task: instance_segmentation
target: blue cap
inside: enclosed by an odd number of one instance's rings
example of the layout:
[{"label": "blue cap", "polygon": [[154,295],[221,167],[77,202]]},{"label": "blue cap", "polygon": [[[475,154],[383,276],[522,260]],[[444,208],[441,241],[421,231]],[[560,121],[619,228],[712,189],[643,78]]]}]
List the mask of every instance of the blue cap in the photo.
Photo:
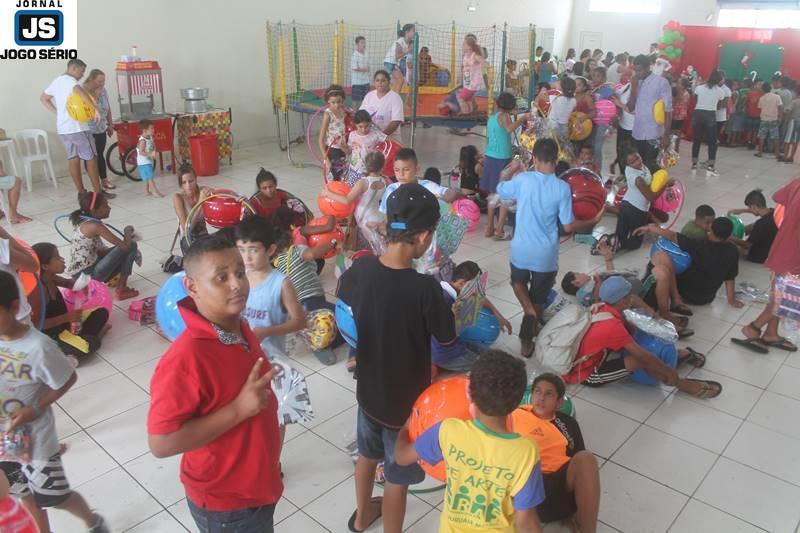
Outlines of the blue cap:
[{"label": "blue cap", "polygon": [[602,284],[599,291],[599,297],[603,302],[614,305],[631,293],[632,287],[629,281],[621,276],[612,276],[605,280]]}]

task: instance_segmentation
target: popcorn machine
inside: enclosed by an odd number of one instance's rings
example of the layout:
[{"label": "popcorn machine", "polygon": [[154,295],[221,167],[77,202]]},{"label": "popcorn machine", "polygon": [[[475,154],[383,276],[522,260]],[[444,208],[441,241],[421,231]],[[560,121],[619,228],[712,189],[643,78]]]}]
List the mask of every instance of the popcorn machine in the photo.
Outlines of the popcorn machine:
[{"label": "popcorn machine", "polygon": [[120,109],[120,118],[124,120],[137,120],[156,117],[165,114],[165,109],[161,69],[159,63],[153,60],[120,61],[116,65],[116,76]]}]

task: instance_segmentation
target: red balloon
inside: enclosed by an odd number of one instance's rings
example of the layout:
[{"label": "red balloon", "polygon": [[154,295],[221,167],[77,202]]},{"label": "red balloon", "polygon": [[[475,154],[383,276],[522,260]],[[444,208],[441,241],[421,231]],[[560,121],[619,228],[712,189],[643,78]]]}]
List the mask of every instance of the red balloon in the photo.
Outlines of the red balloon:
[{"label": "red balloon", "polygon": [[[467,377],[462,375],[443,379],[432,384],[418,397],[412,409],[408,427],[410,440],[414,441],[423,433],[437,423],[447,418],[457,418],[463,420],[471,419],[468,389],[469,382]],[[445,481],[446,475],[444,460],[435,466],[421,461],[420,465],[427,474],[441,481]]]},{"label": "red balloon", "polygon": [[[335,239],[338,243],[342,243],[345,237],[343,232],[337,226],[332,231],[324,233],[312,235],[308,236],[308,242],[311,247],[329,243]],[[320,218],[314,219],[308,222],[307,226],[318,226],[327,224],[328,220],[324,217]],[[335,256],[337,252],[335,246],[325,255],[325,259],[330,258]]]},{"label": "red balloon", "polygon": [[625,194],[627,191],[627,187],[623,187],[619,189],[615,195],[614,201],[614,205],[618,210],[621,206],[621,203]]},{"label": "red balloon", "polygon": [[667,48],[667,44],[663,42],[659,43],[658,44],[658,48],[659,50],[663,50]]},{"label": "red balloon", "polygon": [[385,163],[382,175],[387,178],[395,175],[393,165],[395,156],[401,147],[398,143],[389,140],[376,144],[375,150],[383,153],[385,159]]},{"label": "red balloon", "polygon": [[238,198],[240,196],[235,191],[224,189],[217,189],[212,191],[212,195],[221,194],[236,196],[237,198],[221,197],[215,198],[211,197],[205,200],[202,207],[204,219],[210,225],[215,228],[220,229],[236,225],[242,219],[243,215],[250,212],[245,206],[246,202]]},{"label": "red balloon", "polygon": [[678,39],[677,39],[673,41],[673,47],[676,48],[682,48],[683,46],[683,42]]},{"label": "red balloon", "polygon": [[[356,205],[355,203],[345,204],[320,195],[317,202],[320,210],[323,214],[331,215],[340,220],[346,218],[352,214]],[[347,196],[352,188],[348,184],[340,181],[331,181],[326,184],[327,189],[331,192],[341,196]]]},{"label": "red balloon", "polygon": [[605,188],[601,179],[597,174],[590,170],[585,168],[574,168],[563,173],[560,178],[568,183],[572,192],[572,201],[573,213],[576,219],[581,220],[589,220],[595,217],[605,204],[606,196]]}]

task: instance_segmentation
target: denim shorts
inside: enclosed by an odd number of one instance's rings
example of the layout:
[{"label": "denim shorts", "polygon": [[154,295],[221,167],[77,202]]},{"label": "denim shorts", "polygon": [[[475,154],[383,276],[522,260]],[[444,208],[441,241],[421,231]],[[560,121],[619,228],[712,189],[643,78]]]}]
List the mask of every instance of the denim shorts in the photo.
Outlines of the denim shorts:
[{"label": "denim shorts", "polygon": [[200,533],[217,533],[223,531],[229,531],[237,533],[274,533],[273,521],[276,504],[266,505],[250,508],[227,511],[211,511],[197,505],[187,497],[186,500],[191,514]]},{"label": "denim shorts", "polygon": [[538,305],[544,305],[549,294],[555,283],[557,272],[537,272],[518,268],[510,263],[511,274],[510,278],[511,282],[525,285],[528,289],[529,295],[532,303]]},{"label": "denim shorts", "polygon": [[420,483],[425,479],[425,473],[417,463],[407,466],[401,466],[395,463],[395,446],[399,430],[388,429],[382,426],[365,414],[359,407],[357,421],[357,442],[359,455],[372,460],[383,460],[385,479],[391,483],[405,486]]}]

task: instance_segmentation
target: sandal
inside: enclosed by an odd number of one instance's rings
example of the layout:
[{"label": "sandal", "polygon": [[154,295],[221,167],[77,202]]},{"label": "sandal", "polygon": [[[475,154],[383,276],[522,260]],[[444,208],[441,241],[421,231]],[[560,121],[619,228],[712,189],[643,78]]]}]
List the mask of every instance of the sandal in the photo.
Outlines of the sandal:
[{"label": "sandal", "polygon": [[346,370],[351,373],[355,372],[356,368],[356,359],[355,357],[351,357],[347,359],[346,364]]},{"label": "sandal", "polygon": [[723,388],[719,382],[708,380],[687,379],[686,381],[698,383],[702,384],[701,389],[695,393],[687,393],[696,398],[703,399],[710,399],[718,397],[721,393]]},{"label": "sandal", "polygon": [[598,256],[603,254],[599,250],[599,246],[604,240],[613,252],[616,242],[616,236],[606,234],[602,234],[596,241],[592,246],[590,252],[591,256]]},{"label": "sandal", "polygon": [[772,347],[789,352],[795,352],[798,350],[797,346],[787,339],[783,337],[773,340],[767,340],[762,337],[760,341],[768,347]]},{"label": "sandal", "polygon": [[688,364],[697,368],[701,368],[705,366],[706,362],[706,357],[703,353],[698,352],[690,347],[686,347],[685,350],[689,352],[687,356],[683,358],[679,358],[678,364]]},{"label": "sandal", "polygon": [[767,354],[769,351],[767,347],[760,338],[746,338],[742,339],[738,338],[731,338],[731,342],[737,345],[759,354]]},{"label": "sandal", "polygon": [[117,188],[110,180],[106,179],[107,180],[103,180],[102,185],[103,189],[106,190],[112,190]]},{"label": "sandal", "polygon": [[119,286],[116,290],[117,301],[121,301],[133,298],[139,295],[139,291],[128,287],[123,288]]},{"label": "sandal", "polygon": [[360,533],[370,528],[377,520],[381,518],[382,514],[382,497],[373,497],[370,501],[371,505],[377,503],[379,506],[378,512],[374,519],[363,529],[361,530],[356,529],[355,525],[355,521],[357,516],[357,510],[354,511],[350,518],[348,522],[348,528],[351,532],[356,533]]},{"label": "sandal", "polygon": [[508,241],[512,240],[512,235],[504,230],[502,234],[495,234],[493,238],[494,241],[498,241],[499,242],[504,241]]},{"label": "sandal", "polygon": [[677,330],[678,335],[679,339],[682,339],[687,338],[694,335],[695,332],[691,329],[686,327],[684,327]]},{"label": "sandal", "polygon": [[689,317],[694,316],[692,311],[686,304],[680,304],[682,305],[673,306],[670,310],[671,313],[673,313]]},{"label": "sandal", "polygon": [[495,233],[493,228],[487,228],[487,229],[484,234],[484,235],[486,238],[490,238],[494,237]]},{"label": "sandal", "polygon": [[675,316],[671,321],[675,326],[679,330],[688,328],[689,319],[685,316]]}]

